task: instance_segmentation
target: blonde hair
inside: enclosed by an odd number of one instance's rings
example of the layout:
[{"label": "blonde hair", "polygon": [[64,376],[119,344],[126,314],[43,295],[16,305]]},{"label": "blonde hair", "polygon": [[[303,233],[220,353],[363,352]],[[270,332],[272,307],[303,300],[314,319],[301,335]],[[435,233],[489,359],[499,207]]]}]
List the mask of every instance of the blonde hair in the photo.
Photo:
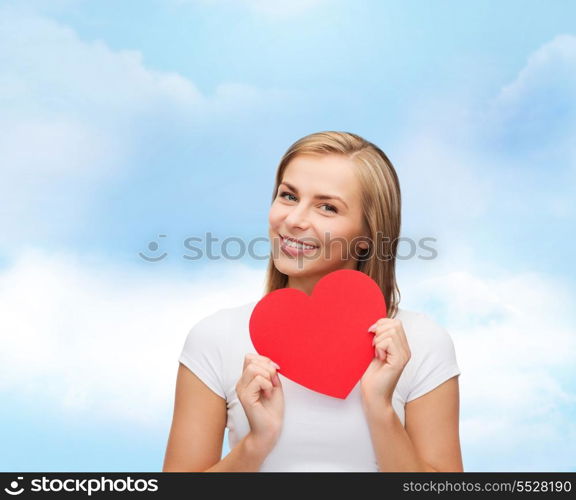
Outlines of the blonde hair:
[{"label": "blonde hair", "polygon": [[[394,167],[384,152],[374,144],[353,133],[334,131],[324,131],[305,136],[291,145],[281,159],[277,170],[275,184],[272,196],[273,203],[284,173],[289,163],[298,155],[342,155],[353,161],[357,167],[355,171],[361,184],[363,217],[370,234],[370,247],[364,257],[358,259],[356,269],[368,275],[380,286],[387,305],[387,317],[392,318],[397,314],[400,300],[400,292],[396,282],[395,267],[399,234],[401,223],[401,199],[399,181]],[[265,294],[287,286],[288,276],[277,270],[271,254],[268,264],[265,281]],[[374,243],[380,245],[377,235],[379,231],[383,236],[381,254],[373,248]],[[381,260],[382,254],[386,257]]]}]

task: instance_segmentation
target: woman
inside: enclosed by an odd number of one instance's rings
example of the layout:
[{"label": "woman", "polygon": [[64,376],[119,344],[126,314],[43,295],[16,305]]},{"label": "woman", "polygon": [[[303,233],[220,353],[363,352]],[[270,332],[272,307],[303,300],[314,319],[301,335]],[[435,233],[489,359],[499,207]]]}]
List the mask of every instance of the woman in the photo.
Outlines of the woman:
[{"label": "woman", "polygon": [[[459,439],[459,372],[451,336],[427,315],[398,308],[399,293],[395,277],[395,260],[401,220],[401,199],[398,179],[392,163],[377,146],[352,133],[324,132],[307,135],[292,145],[279,163],[269,216],[269,236],[273,248],[268,267],[265,294],[287,286],[311,294],[315,284],[326,274],[339,269],[355,269],[366,273],[380,285],[387,305],[387,316],[373,324],[375,357],[352,392],[343,400],[314,392],[282,376],[280,367],[267,357],[256,354],[249,335],[248,322],[256,301],[219,311],[199,321],[188,334],[179,362],[173,420],[162,471],[407,471],[463,471]],[[231,452],[221,459],[224,428],[228,427]]]}]

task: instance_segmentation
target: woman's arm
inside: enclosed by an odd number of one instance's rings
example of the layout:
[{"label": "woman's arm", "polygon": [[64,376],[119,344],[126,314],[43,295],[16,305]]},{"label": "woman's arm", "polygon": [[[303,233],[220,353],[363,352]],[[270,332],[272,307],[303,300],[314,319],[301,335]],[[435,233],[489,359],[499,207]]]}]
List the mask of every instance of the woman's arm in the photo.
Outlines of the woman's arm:
[{"label": "woman's arm", "polygon": [[213,466],[204,472],[258,472],[264,460],[269,452],[264,448],[258,445],[253,439],[251,434],[247,434],[231,451],[229,454]]},{"label": "woman's arm", "polygon": [[269,452],[268,448],[256,442],[250,432],[221,461],[222,445],[227,416],[226,401],[210,389],[193,373],[180,362],[177,375],[173,418],[162,471],[169,472],[257,472]]},{"label": "woman's arm", "polygon": [[380,472],[463,472],[463,467],[459,439],[459,389],[457,377],[453,377],[435,389],[405,405],[405,420],[406,428],[404,428],[392,406],[387,404],[369,406],[365,409]]}]

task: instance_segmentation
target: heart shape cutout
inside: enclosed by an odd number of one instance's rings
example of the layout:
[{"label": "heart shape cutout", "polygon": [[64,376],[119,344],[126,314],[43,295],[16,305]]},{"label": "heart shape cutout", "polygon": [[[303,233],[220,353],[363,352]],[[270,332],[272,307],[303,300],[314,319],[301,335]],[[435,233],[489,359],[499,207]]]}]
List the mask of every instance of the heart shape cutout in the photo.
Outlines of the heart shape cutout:
[{"label": "heart shape cutout", "polygon": [[345,269],[331,272],[317,282],[311,296],[299,290],[291,288],[278,289],[267,294],[256,304],[251,314],[249,325],[250,336],[257,353],[268,357],[279,364],[281,372],[287,378],[314,391],[337,398],[345,399],[360,379],[374,357],[373,334],[367,330],[377,320],[386,316],[387,310],[384,297],[378,284],[364,272]]}]

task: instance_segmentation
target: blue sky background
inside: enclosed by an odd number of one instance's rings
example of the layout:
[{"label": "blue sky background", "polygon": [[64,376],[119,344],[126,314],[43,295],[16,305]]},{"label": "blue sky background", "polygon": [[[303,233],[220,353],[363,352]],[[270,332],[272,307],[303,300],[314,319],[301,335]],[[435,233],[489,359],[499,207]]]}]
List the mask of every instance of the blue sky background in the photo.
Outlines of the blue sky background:
[{"label": "blue sky background", "polygon": [[[260,297],[266,260],[187,260],[183,239],[210,231],[215,237],[267,238],[267,217],[277,163],[288,146],[300,137],[319,130],[347,130],[361,135],[386,151],[399,173],[403,198],[403,237],[434,237],[438,258],[398,260],[401,307],[430,313],[452,333],[461,369],[461,433],[465,470],[576,470],[576,413],[575,228],[576,146],[576,5],[570,1],[395,2],[377,1],[150,0],[145,2],[0,0],[0,323],[1,471],[160,471],[171,418],[177,358],[188,329],[206,313]],[[138,252],[168,256],[154,264],[139,257]],[[265,242],[255,246],[261,256],[269,250]],[[160,246],[155,252],[146,247],[155,240]]]}]

